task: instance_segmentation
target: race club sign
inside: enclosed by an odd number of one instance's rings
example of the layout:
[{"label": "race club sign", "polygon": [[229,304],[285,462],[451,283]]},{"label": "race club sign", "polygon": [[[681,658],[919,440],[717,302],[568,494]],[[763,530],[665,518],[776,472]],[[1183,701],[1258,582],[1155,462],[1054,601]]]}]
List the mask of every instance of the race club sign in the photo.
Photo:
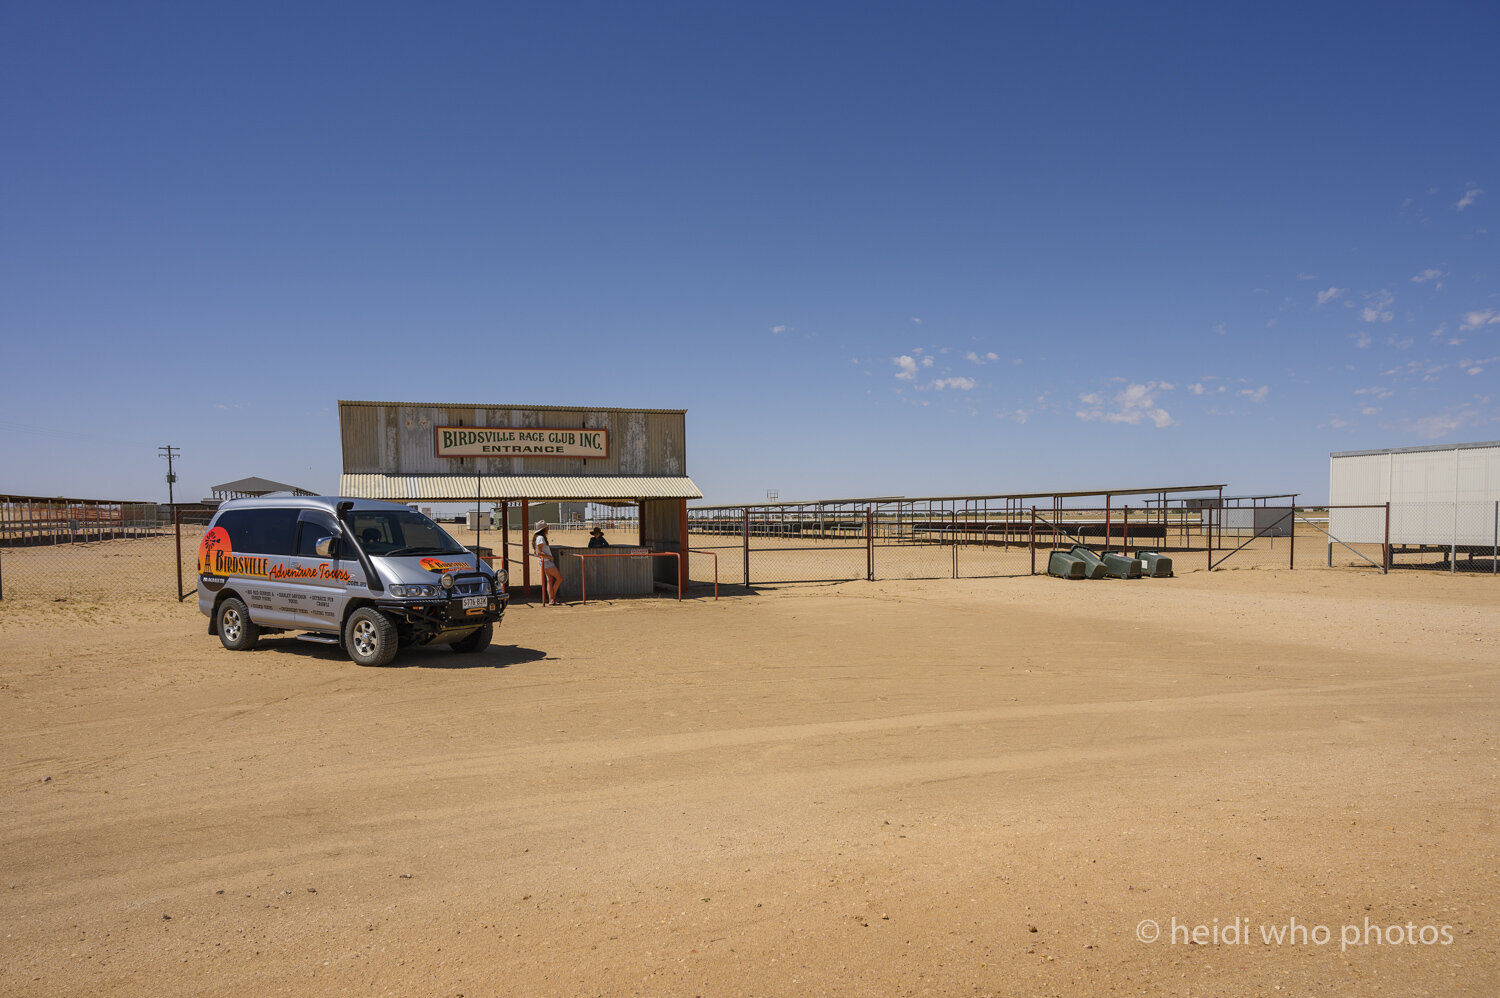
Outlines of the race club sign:
[{"label": "race club sign", "polygon": [[607,458],[609,454],[608,430],[598,429],[472,427],[436,427],[436,456],[449,458],[534,456],[573,458]]}]

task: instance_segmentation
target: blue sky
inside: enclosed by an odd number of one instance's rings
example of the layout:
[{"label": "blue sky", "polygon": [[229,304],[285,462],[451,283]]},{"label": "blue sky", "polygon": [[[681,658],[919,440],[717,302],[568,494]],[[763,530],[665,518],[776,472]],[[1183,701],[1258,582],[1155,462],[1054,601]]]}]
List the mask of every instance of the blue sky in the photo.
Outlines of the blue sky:
[{"label": "blue sky", "polygon": [[96,4],[20,2],[0,10],[0,330],[4,345],[0,492],[165,499],[158,445],[181,447],[179,498],[249,474],[333,491],[339,468],[336,399],[687,408],[689,470],[711,501],[948,494],[1229,482],[1232,491],[1326,497],[1329,451],[1500,438],[1500,260],[1493,233],[1500,194],[1500,9],[1492,4],[1004,4],[1000,3]]}]

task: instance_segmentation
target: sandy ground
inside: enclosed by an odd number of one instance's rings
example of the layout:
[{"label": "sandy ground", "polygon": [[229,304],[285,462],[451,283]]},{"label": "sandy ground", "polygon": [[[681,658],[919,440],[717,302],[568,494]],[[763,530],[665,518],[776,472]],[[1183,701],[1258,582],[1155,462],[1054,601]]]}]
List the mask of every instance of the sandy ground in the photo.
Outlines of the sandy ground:
[{"label": "sandy ground", "polygon": [[0,603],[0,867],[0,992],[9,995],[764,995],[1493,994],[1500,986],[1497,780],[1500,769],[1500,585],[1488,578],[1318,570],[1248,570],[1132,582],[1031,578],[797,586],[723,598],[512,607],[491,650],[475,657],[418,649],[384,670],[359,669],[335,650],[278,637],[247,654],[223,651],[195,608],[152,593],[107,602],[13,598]]}]

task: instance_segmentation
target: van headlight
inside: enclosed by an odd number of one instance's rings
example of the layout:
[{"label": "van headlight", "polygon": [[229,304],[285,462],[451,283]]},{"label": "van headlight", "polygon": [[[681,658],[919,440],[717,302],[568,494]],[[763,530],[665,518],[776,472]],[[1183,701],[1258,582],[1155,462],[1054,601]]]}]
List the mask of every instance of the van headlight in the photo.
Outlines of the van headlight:
[{"label": "van headlight", "polygon": [[494,584],[497,590],[505,588],[508,584],[508,571],[505,569],[500,569],[495,572]]},{"label": "van headlight", "polygon": [[402,585],[396,584],[387,587],[390,594],[398,598],[430,598],[437,597],[440,593],[439,587],[431,585]]}]

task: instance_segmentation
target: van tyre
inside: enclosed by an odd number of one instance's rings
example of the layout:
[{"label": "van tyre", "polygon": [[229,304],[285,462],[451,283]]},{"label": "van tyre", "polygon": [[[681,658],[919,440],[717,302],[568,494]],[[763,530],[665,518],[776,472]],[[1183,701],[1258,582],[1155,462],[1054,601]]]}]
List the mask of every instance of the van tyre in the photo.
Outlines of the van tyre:
[{"label": "van tyre", "polygon": [[246,605],[238,598],[231,597],[223,600],[216,609],[216,630],[225,649],[235,651],[250,650],[256,646],[261,630],[250,618]]},{"label": "van tyre", "polygon": [[398,636],[394,625],[385,615],[371,608],[364,607],[354,611],[348,618],[345,625],[344,638],[345,647],[350,657],[358,665],[375,667],[387,665],[393,660],[398,649]]},{"label": "van tyre", "polygon": [[459,640],[450,643],[450,647],[455,651],[461,653],[475,653],[483,651],[490,645],[494,628],[491,623],[486,623],[471,634]]}]

